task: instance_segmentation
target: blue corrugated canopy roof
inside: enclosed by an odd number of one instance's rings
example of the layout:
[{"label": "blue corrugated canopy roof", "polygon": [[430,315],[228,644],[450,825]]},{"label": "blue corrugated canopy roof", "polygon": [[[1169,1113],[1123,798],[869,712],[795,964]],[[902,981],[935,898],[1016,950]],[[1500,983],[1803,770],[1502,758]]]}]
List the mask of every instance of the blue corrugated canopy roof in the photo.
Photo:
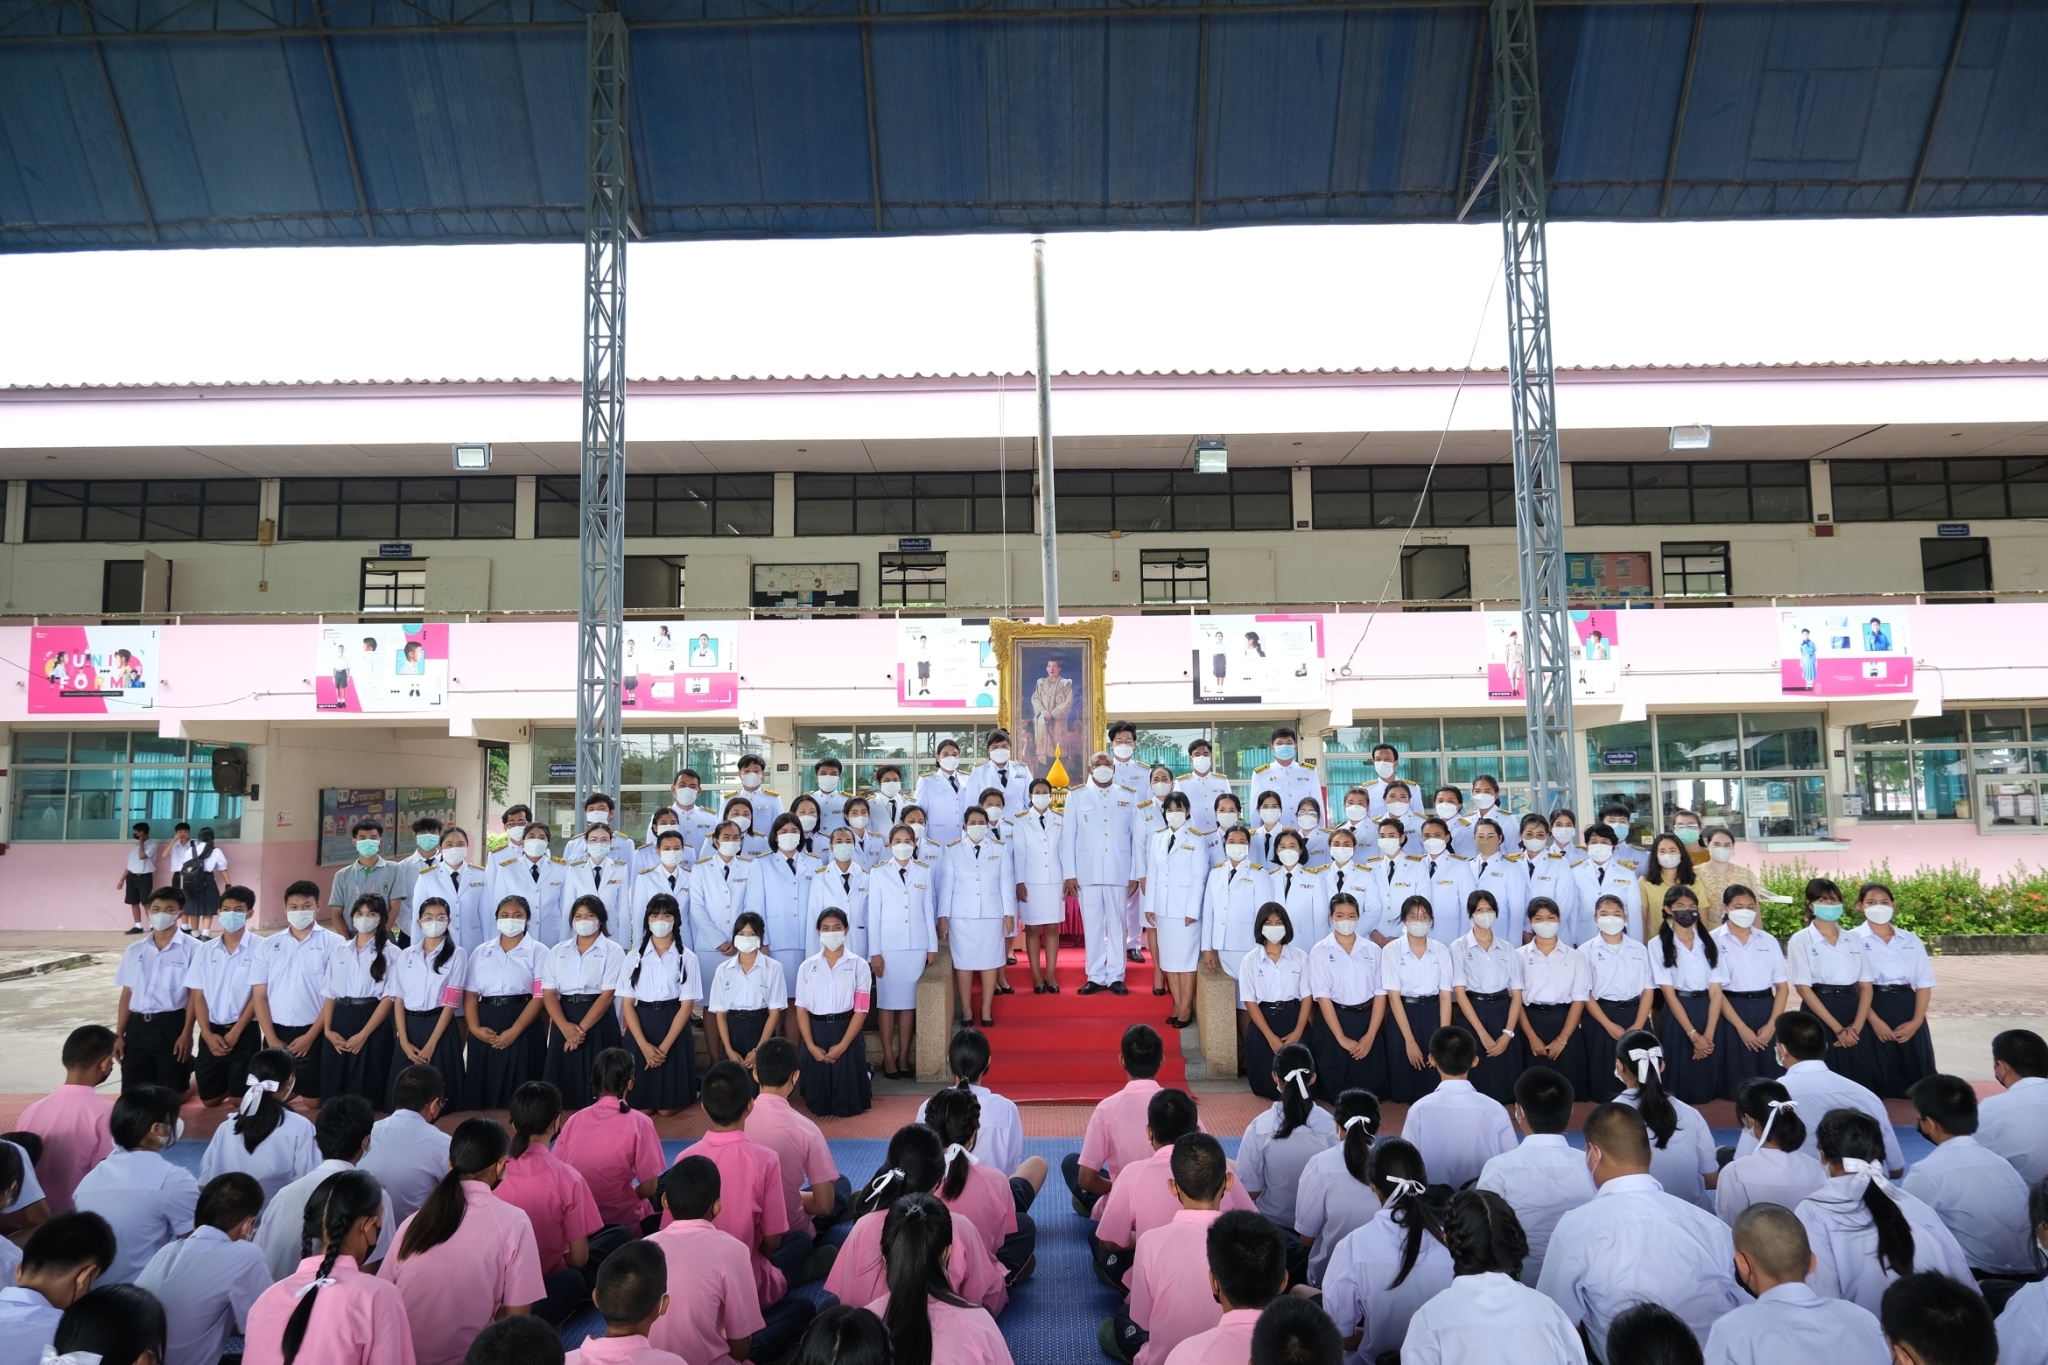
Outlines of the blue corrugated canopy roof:
[{"label": "blue corrugated canopy roof", "polygon": [[[1489,52],[1483,4],[1331,0],[619,0],[630,27],[634,223],[643,238],[1194,226],[1293,221],[1434,222],[1492,215]],[[0,249],[23,251],[161,245],[580,240],[583,232],[585,8],[569,0],[0,0]],[[2048,198],[2048,5],[2020,0],[1542,4],[1539,24],[1550,213],[1554,219],[1722,218],[1785,215],[2041,212]]]}]

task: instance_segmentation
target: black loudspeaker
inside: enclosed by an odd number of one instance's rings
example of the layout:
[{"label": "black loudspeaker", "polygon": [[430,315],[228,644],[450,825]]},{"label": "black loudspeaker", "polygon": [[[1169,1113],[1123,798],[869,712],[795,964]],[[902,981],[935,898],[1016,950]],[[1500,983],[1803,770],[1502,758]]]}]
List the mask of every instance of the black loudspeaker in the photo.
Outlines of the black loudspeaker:
[{"label": "black loudspeaker", "polygon": [[246,749],[237,747],[222,747],[214,750],[212,758],[212,786],[215,793],[240,797],[247,794],[248,780],[248,754]]}]

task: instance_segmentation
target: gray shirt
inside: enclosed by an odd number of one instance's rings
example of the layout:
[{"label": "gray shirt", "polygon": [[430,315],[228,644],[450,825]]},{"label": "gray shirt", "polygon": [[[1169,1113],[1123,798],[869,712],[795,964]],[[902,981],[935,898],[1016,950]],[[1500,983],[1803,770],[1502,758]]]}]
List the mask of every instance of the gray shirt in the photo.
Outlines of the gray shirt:
[{"label": "gray shirt", "polygon": [[329,906],[341,909],[347,915],[356,899],[363,894],[377,894],[385,899],[391,911],[393,928],[398,927],[399,913],[412,879],[403,864],[379,858],[375,864],[366,868],[359,859],[352,860],[335,873],[328,901]]}]

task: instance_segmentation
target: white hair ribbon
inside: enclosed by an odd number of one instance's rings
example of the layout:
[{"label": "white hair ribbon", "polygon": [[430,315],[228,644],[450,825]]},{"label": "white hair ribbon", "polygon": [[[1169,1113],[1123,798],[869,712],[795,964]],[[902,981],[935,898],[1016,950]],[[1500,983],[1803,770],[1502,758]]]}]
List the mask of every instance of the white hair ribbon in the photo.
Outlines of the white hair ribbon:
[{"label": "white hair ribbon", "polygon": [[250,1116],[256,1113],[264,1093],[275,1093],[281,1088],[278,1081],[261,1079],[253,1075],[248,1075],[245,1079],[246,1089],[239,1106],[239,1113],[244,1116]]},{"label": "white hair ribbon", "polygon": [[946,1166],[950,1166],[955,1157],[966,1157],[971,1163],[973,1159],[968,1148],[963,1145],[955,1143],[947,1146],[943,1154],[943,1161]]},{"label": "white hair ribbon", "polygon": [[905,1178],[905,1172],[899,1168],[889,1168],[876,1178],[870,1188],[870,1194],[879,1196],[892,1182]]},{"label": "white hair ribbon", "polygon": [[1426,1186],[1423,1182],[1407,1178],[1395,1177],[1390,1182],[1395,1199],[1409,1196],[1422,1197],[1426,1192]]},{"label": "white hair ribbon", "polygon": [[1642,1049],[1632,1049],[1627,1054],[1630,1060],[1634,1062],[1639,1085],[1647,1083],[1653,1069],[1661,1072],[1664,1055],[1661,1046]]},{"label": "white hair ribbon", "polygon": [[52,1344],[44,1343],[39,1365],[101,1365],[102,1355],[93,1352],[81,1351],[58,1353]]},{"label": "white hair ribbon", "polygon": [[1357,1115],[1343,1121],[1342,1127],[1347,1133],[1357,1127],[1362,1125],[1367,1127],[1369,1133],[1371,1129],[1371,1121],[1367,1116]]},{"label": "white hair ribbon", "polygon": [[1882,1162],[1855,1158],[1843,1158],[1840,1162],[1845,1175],[1863,1175],[1882,1187],[1888,1184],[1885,1170]]},{"label": "white hair ribbon", "polygon": [[302,1298],[309,1293],[319,1289],[336,1285],[338,1280],[330,1276],[323,1276],[312,1280],[295,1292],[294,1298]]},{"label": "white hair ribbon", "polygon": [[1306,1069],[1297,1068],[1285,1074],[1284,1081],[1294,1083],[1303,1098],[1310,1098],[1310,1093],[1307,1078],[1311,1073]]},{"label": "white hair ribbon", "polygon": [[1767,1144],[1773,1126],[1781,1110],[1796,1110],[1796,1101],[1789,1099],[1783,1101],[1770,1101],[1768,1106],[1770,1111],[1762,1127],[1758,1142],[1759,1148]]}]

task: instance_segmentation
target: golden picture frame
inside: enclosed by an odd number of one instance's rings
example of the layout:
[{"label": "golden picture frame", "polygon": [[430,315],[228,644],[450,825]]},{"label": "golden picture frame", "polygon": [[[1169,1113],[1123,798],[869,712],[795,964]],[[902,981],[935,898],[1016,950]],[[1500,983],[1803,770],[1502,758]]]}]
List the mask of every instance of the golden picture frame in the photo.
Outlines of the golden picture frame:
[{"label": "golden picture frame", "polygon": [[[1106,661],[1114,618],[1099,617],[1053,625],[996,618],[990,622],[991,644],[999,665],[999,722],[1011,735],[1014,756],[1029,766],[1034,776],[1052,779],[1056,789],[1082,781],[1088,755],[1106,746]],[[1056,762],[1067,783],[1051,778]]]}]

